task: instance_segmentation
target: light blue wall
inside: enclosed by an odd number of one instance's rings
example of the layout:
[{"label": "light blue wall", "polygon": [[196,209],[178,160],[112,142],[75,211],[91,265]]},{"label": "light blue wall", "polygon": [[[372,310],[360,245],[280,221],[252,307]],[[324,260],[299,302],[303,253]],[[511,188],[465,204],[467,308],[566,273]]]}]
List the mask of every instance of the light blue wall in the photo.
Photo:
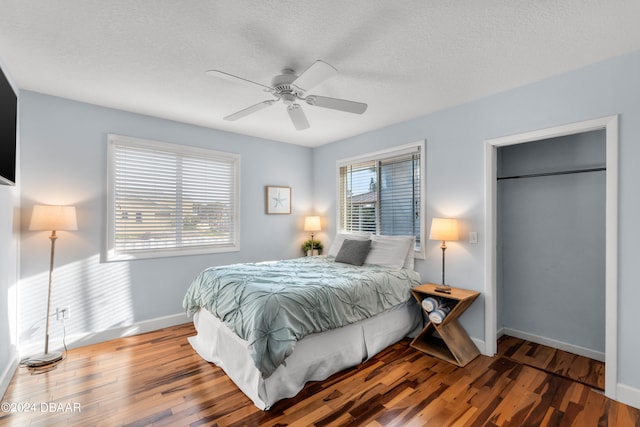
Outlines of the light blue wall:
[{"label": "light blue wall", "polygon": [[[47,232],[27,231],[33,204],[68,204],[77,206],[78,232],[58,232],[52,307],[71,307],[71,318],[67,325],[67,335],[71,338],[183,312],[181,302],[188,286],[197,273],[209,266],[300,256],[300,243],[306,238],[302,231],[303,217],[311,210],[311,148],[243,136],[82,103],[23,90],[21,94],[22,182],[21,189],[22,211],[20,314],[20,343],[22,352],[38,350],[44,341],[47,281],[50,245]],[[105,241],[107,133],[118,134],[237,153],[241,154],[241,248],[240,252],[106,263],[98,261]],[[265,215],[264,185],[292,186],[293,215]],[[61,345],[62,326],[54,321],[52,325],[52,348]]]},{"label": "light blue wall", "polygon": [[[318,148],[314,152],[314,204],[327,220],[327,236],[336,232],[336,191],[335,168],[336,160],[426,138],[427,169],[426,173],[427,213],[428,221],[434,216],[450,216],[462,219],[462,239],[466,237],[468,231],[479,231],[480,244],[473,245],[464,240],[447,244],[447,278],[451,285],[484,291],[484,251],[483,247],[484,201],[484,140],[531,131],[620,113],[619,216],[619,306],[618,382],[640,390],[640,342],[637,338],[637,326],[640,322],[638,274],[636,267],[639,254],[637,243],[640,239],[640,193],[636,190],[640,178],[640,142],[640,51],[526,86]],[[441,264],[439,242],[428,242],[427,259],[415,263],[424,281],[439,281]],[[460,319],[470,335],[480,340],[484,339],[484,300],[481,296]]]}]

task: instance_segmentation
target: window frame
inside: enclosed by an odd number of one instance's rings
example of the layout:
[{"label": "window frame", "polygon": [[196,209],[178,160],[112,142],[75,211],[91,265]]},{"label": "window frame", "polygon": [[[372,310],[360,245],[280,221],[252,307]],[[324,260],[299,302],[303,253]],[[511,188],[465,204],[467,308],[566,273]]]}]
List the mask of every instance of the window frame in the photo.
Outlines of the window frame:
[{"label": "window frame", "polygon": [[[220,151],[197,147],[113,134],[107,134],[107,217],[105,247],[102,259],[106,262],[141,259],[147,259],[216,253],[235,252],[240,251],[240,171],[241,163],[239,154]],[[114,190],[115,170],[116,165],[115,154],[117,145],[134,147],[196,158],[201,156],[233,162],[233,168],[232,177],[234,186],[232,207],[233,211],[232,220],[233,238],[231,242],[217,245],[201,246],[194,248],[184,247],[154,248],[149,250],[117,252],[115,247],[116,195]]]},{"label": "window frame", "polygon": [[420,247],[414,250],[414,258],[421,259],[425,259],[426,255],[426,140],[420,140],[418,141],[394,147],[347,158],[337,160],[336,165],[336,228],[339,233],[348,233],[348,231],[343,230],[341,221],[342,209],[340,168],[357,163],[363,163],[369,161],[381,161],[409,154],[419,150],[420,154],[420,217],[419,221],[420,227]]}]

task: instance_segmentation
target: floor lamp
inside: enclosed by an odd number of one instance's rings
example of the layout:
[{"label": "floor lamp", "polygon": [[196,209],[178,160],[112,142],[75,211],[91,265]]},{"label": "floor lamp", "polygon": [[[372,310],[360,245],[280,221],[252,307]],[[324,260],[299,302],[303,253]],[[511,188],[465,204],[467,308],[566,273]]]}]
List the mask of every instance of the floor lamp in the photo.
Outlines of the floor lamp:
[{"label": "floor lamp", "polygon": [[51,307],[52,283],[54,265],[55,243],[57,238],[56,231],[67,230],[72,231],[77,229],[76,211],[74,206],[66,206],[34,205],[29,230],[36,231],[46,230],[51,232],[49,238],[51,242],[47,306],[46,323],[44,353],[30,357],[23,362],[26,366],[33,367],[40,367],[49,365],[57,362],[62,359],[62,352],[49,352],[49,338]]},{"label": "floor lamp", "polygon": [[458,232],[457,220],[452,218],[433,218],[432,220],[429,238],[431,240],[437,240],[442,241],[441,247],[442,251],[442,281],[441,285],[436,287],[436,291],[444,293],[451,293],[451,289],[445,282],[445,251],[447,248],[446,241],[454,241],[459,239]]}]

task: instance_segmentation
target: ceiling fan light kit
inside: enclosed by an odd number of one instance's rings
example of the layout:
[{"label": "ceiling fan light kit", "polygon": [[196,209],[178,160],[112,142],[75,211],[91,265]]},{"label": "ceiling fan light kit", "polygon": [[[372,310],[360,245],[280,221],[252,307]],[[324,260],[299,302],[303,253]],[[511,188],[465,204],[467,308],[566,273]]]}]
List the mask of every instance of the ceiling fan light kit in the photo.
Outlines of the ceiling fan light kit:
[{"label": "ceiling fan light kit", "polygon": [[305,92],[331,77],[337,74],[337,70],[326,62],[317,60],[298,77],[293,69],[284,69],[281,74],[274,77],[271,81],[271,87],[218,70],[207,70],[208,75],[255,85],[259,87],[264,91],[270,93],[275,99],[263,101],[224,117],[225,120],[234,121],[247,116],[270,106],[280,100],[286,105],[289,116],[296,130],[300,131],[311,127],[301,106],[297,101],[303,101],[312,106],[326,108],[356,114],[363,114],[367,108],[367,104],[348,100],[312,95],[305,96]]}]

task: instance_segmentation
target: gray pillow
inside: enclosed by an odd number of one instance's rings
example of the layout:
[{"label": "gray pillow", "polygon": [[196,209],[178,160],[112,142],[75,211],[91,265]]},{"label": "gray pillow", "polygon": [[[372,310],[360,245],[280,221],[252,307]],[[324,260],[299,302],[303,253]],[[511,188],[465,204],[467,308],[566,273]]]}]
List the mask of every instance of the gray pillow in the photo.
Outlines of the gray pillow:
[{"label": "gray pillow", "polygon": [[335,258],[335,262],[338,262],[350,264],[358,266],[362,266],[369,252],[371,244],[371,240],[353,240],[345,239],[338,253]]}]

